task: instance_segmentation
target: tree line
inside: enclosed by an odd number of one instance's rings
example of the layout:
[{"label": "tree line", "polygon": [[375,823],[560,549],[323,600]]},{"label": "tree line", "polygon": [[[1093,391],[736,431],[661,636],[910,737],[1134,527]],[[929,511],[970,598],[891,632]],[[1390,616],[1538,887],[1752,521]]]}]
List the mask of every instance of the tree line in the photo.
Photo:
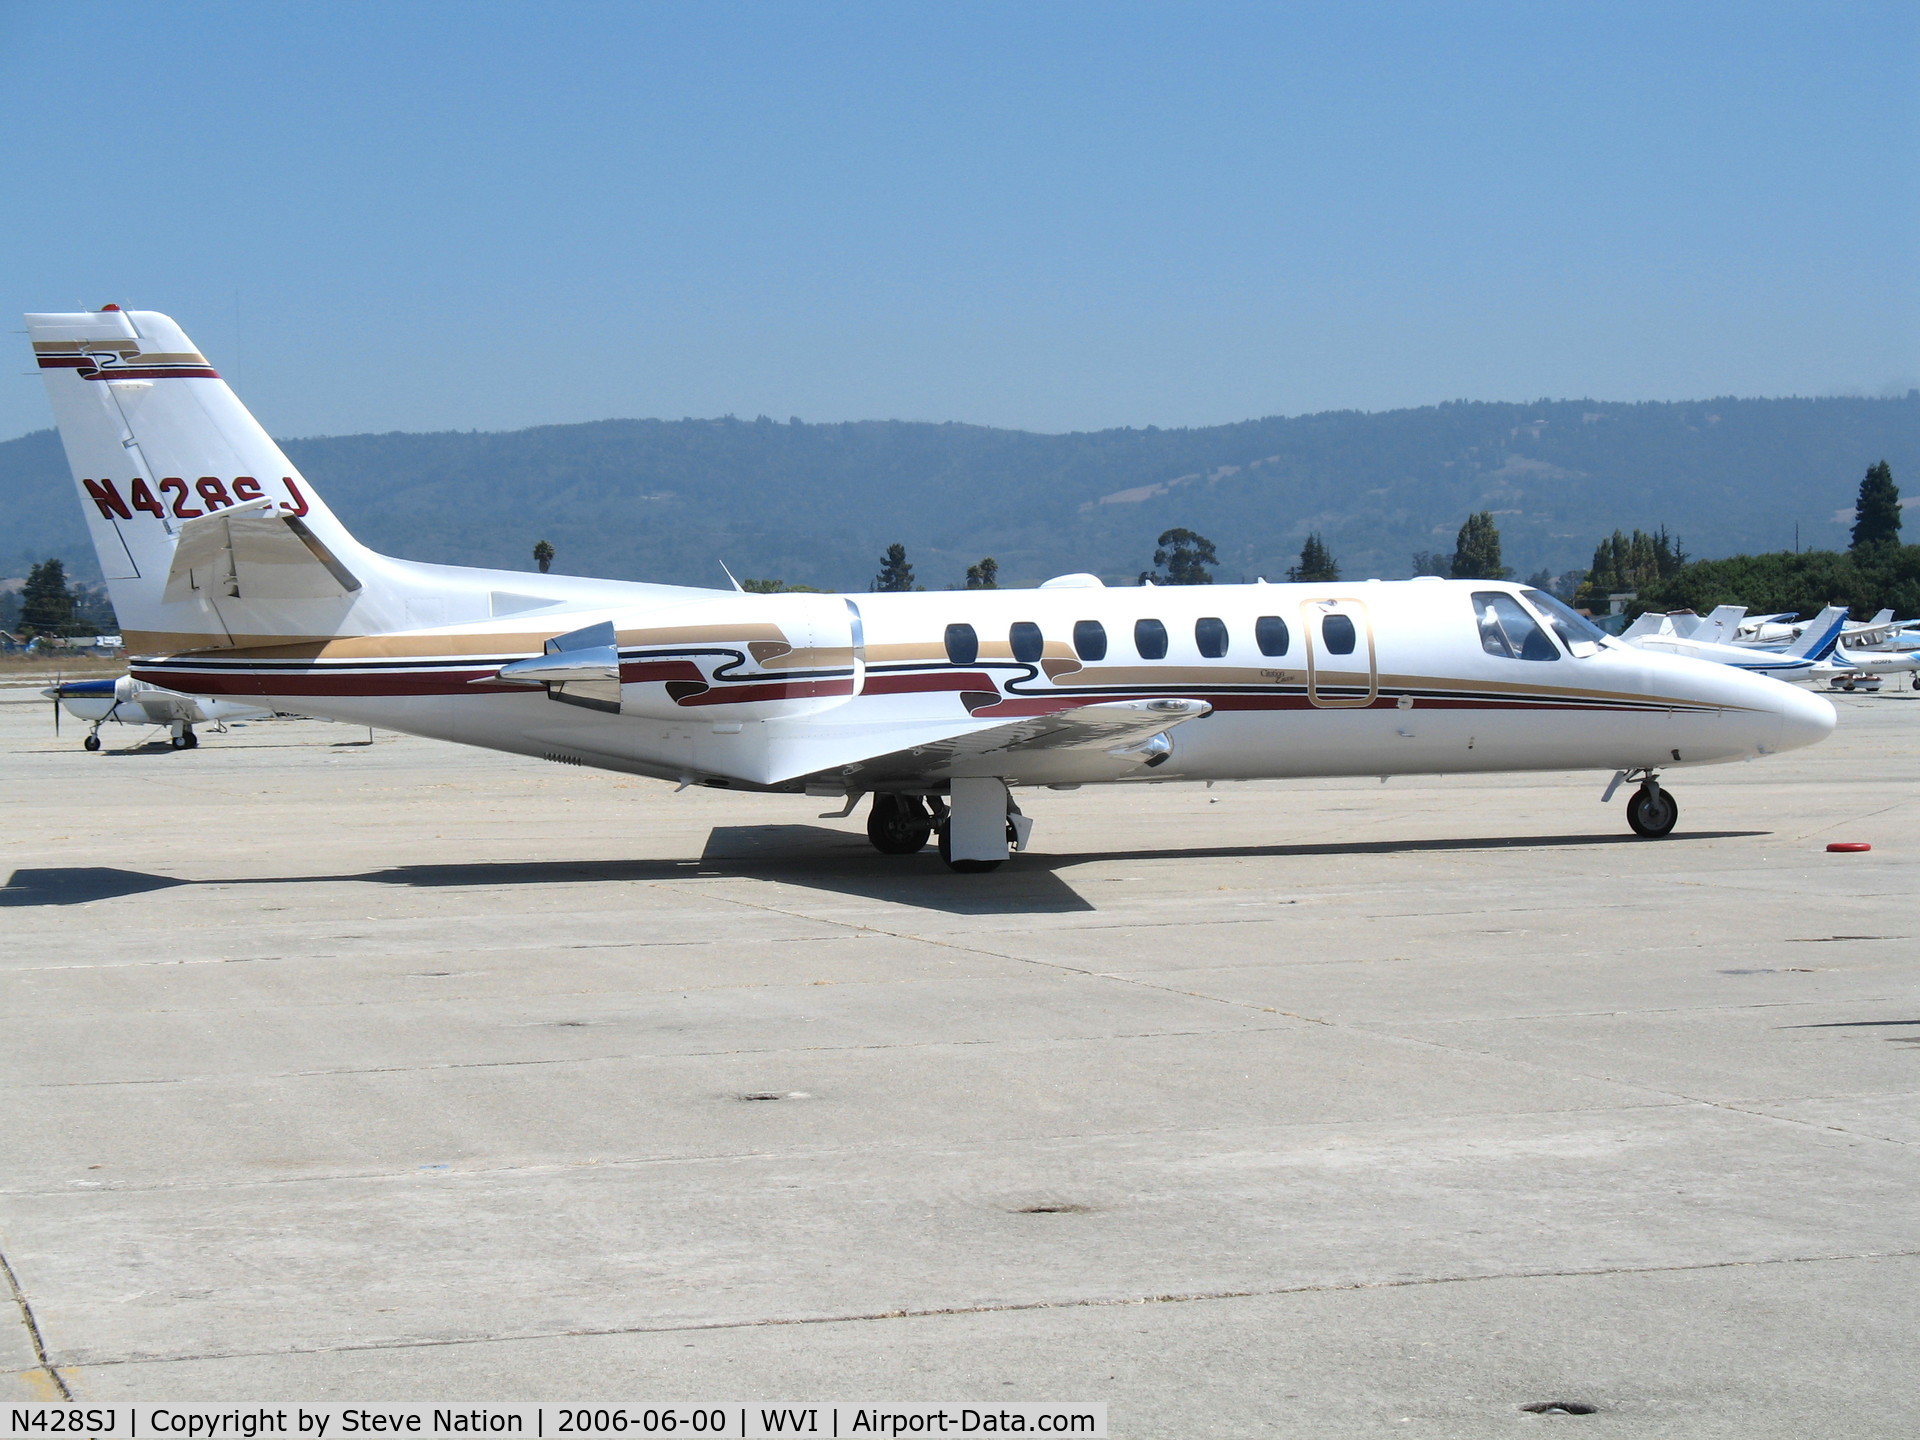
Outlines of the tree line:
[{"label": "tree line", "polygon": [[[1885,607],[1907,615],[1920,613],[1920,547],[1901,544],[1902,506],[1888,461],[1870,467],[1860,485],[1849,549],[1732,556],[1717,560],[1695,560],[1664,526],[1652,532],[1616,530],[1597,544],[1590,567],[1555,576],[1543,570],[1528,577],[1527,584],[1559,595],[1591,613],[1606,613],[1616,595],[1627,597],[1630,614],[1649,609],[1692,609],[1703,613],[1720,604],[1742,604],[1758,612],[1813,612],[1830,603],[1845,603],[1864,615]],[[1414,574],[1459,579],[1510,579],[1514,572],[1504,564],[1500,532],[1492,511],[1470,513],[1459,529],[1452,552],[1417,551],[1412,557]],[[1214,542],[1188,528],[1172,528],[1159,535],[1149,568],[1139,572],[1138,584],[1154,586],[1212,584],[1219,562]],[[1286,578],[1294,582],[1331,582],[1340,579],[1340,564],[1317,532],[1309,534]],[[876,591],[918,590],[903,543],[889,546],[870,588]],[[997,564],[989,558],[967,569],[964,589],[997,588]],[[777,582],[748,582],[748,587],[784,588]]]}]

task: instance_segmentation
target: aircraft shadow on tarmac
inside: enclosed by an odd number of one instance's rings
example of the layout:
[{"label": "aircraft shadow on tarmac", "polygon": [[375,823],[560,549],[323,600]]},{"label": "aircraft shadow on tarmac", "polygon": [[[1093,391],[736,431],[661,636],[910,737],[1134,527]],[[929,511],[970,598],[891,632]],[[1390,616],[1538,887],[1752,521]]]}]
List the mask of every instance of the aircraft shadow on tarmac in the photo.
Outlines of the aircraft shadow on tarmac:
[{"label": "aircraft shadow on tarmac", "polygon": [[[1465,838],[1124,850],[1017,856],[998,872],[965,876],[948,873],[932,848],[914,857],[879,856],[858,834],[811,825],[716,826],[699,859],[480,862],[404,865],[357,873],[193,880],[109,867],[16,869],[0,892],[0,908],[82,904],[185,886],[368,883],[418,888],[524,886],[743,878],[755,879],[956,914],[1031,914],[1087,911],[1097,908],[1071,888],[1060,872],[1102,861],[1144,860],[1292,858],[1592,847],[1647,844],[1633,835],[1603,834]],[[1704,831],[1673,835],[1661,844],[1764,836],[1763,831]]]}]

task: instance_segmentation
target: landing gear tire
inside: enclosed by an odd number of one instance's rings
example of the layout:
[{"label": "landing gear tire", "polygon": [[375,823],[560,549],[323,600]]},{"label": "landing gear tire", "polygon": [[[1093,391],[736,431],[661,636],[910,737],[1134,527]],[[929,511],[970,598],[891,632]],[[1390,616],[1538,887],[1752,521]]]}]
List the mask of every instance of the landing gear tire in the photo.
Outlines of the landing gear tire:
[{"label": "landing gear tire", "polygon": [[1677,803],[1666,789],[1643,785],[1629,800],[1627,806],[1627,818],[1630,828],[1642,838],[1661,838],[1671,833],[1677,823],[1678,811]]},{"label": "landing gear tire", "polygon": [[184,750],[197,748],[199,742],[196,734],[190,729],[181,734],[171,737],[170,742],[171,746],[178,750]]},{"label": "landing gear tire", "polygon": [[867,834],[874,847],[884,855],[909,855],[918,853],[925,847],[933,832],[933,819],[920,797],[875,793],[867,822]]},{"label": "landing gear tire", "polygon": [[97,734],[89,734],[83,741],[83,749],[89,752],[98,752],[103,744]]},{"label": "landing gear tire", "polygon": [[939,848],[942,861],[955,873],[967,874],[988,873],[998,869],[1003,861],[993,861],[954,859],[951,854],[948,829],[943,824],[939,831]]}]

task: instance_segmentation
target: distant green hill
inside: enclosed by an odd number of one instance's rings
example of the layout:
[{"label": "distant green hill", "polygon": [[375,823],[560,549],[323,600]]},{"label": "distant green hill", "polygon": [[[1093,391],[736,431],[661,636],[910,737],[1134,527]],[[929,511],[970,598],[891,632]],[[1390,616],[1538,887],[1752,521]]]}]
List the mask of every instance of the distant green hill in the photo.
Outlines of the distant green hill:
[{"label": "distant green hill", "polygon": [[[863,590],[888,542],[904,541],[921,583],[932,589],[961,583],[966,564],[993,554],[1008,585],[1081,569],[1128,581],[1147,566],[1155,535],[1178,524],[1216,541],[1222,580],[1283,577],[1308,530],[1321,531],[1348,576],[1406,576],[1415,550],[1448,550],[1466,513],[1494,510],[1514,569],[1562,571],[1587,564],[1597,539],[1617,528],[1669,526],[1696,556],[1790,548],[1798,521],[1803,546],[1844,547],[1847,529],[1833,515],[1851,504],[1865,467],[1884,457],[1912,493],[1920,493],[1920,391],[1897,399],[1720,400],[1684,403],[1459,403],[1383,413],[1338,412],[1200,428],[1045,435],[956,424],[618,420],[499,433],[393,433],[285,441],[288,453],[365,543],[408,558],[530,569],[533,542],[552,540],[560,572],[722,585],[721,560],[737,574]],[[0,445],[0,501],[10,522],[0,545],[0,574],[22,574],[28,561],[59,554],[81,578],[97,577],[55,435],[39,431]]]}]

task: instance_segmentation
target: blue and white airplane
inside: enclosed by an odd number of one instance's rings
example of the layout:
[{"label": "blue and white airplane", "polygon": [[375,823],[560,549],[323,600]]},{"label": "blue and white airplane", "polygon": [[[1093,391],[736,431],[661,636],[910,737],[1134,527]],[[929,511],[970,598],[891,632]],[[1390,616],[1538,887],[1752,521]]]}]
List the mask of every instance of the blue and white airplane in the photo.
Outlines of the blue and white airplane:
[{"label": "blue and white airplane", "polygon": [[92,725],[82,747],[91,752],[103,748],[98,732],[104,723],[169,727],[171,745],[176,749],[193,749],[199,744],[194,725],[271,718],[273,710],[213,697],[190,695],[142,682],[130,676],[64,681],[41,691],[56,704],[56,731],[60,708]]},{"label": "blue and white airplane", "polygon": [[1716,662],[1752,673],[1789,681],[1828,678],[1844,669],[1833,658],[1841,640],[1848,613],[1845,607],[1829,606],[1820,613],[1790,646],[1779,652],[1692,638],[1653,628],[1635,635],[1631,628],[1622,638],[1629,644],[1645,651]]}]

